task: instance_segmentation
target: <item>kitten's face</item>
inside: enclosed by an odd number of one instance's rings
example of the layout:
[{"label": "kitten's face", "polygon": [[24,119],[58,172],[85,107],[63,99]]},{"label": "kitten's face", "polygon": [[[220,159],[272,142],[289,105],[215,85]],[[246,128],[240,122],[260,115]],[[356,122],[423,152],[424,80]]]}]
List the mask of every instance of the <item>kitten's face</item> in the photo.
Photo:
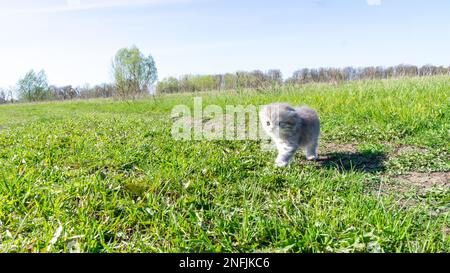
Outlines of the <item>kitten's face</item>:
[{"label": "kitten's face", "polygon": [[263,107],[260,112],[260,120],[262,127],[266,132],[269,136],[279,138],[289,137],[295,132],[297,128],[297,124],[296,111],[291,107],[287,104],[275,103]]}]

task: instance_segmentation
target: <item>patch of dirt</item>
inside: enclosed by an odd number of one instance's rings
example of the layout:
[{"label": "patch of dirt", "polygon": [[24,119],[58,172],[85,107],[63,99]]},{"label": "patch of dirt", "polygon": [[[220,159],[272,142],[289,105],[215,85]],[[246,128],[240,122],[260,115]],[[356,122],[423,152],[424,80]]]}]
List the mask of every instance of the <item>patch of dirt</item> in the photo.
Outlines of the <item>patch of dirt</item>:
[{"label": "patch of dirt", "polygon": [[[332,152],[336,153],[340,153],[344,152],[353,153],[357,151],[357,146],[362,143],[334,143],[321,143],[319,149],[320,152],[324,153],[328,153]],[[428,149],[412,145],[396,145],[392,143],[386,142],[381,143],[387,147],[389,147],[393,150],[389,153],[394,156],[396,155],[408,153],[428,153],[429,151]]]},{"label": "patch of dirt", "polygon": [[[407,195],[398,199],[398,203],[405,207],[409,207],[414,206],[422,202],[418,196],[421,196],[427,193],[427,191],[433,188],[449,189],[450,185],[450,172],[434,172],[428,173],[411,172],[400,175],[392,176],[382,176],[381,183],[375,186],[373,189],[382,195],[389,195],[393,193],[398,193],[402,194],[411,193],[414,195]],[[446,233],[449,233],[448,227],[442,231]],[[434,211],[429,213],[435,213]]]},{"label": "patch of dirt", "polygon": [[430,151],[428,149],[415,146],[409,145],[402,145],[396,149],[396,153],[426,153]]},{"label": "patch of dirt", "polygon": [[450,187],[450,172],[435,172],[427,173],[411,172],[406,174],[394,176],[393,179],[405,187],[401,187],[406,189],[411,186],[416,188],[421,191],[434,187]]},{"label": "patch of dirt", "polygon": [[412,190],[418,194],[423,194],[429,189],[434,187],[441,188],[450,188],[450,172],[436,172],[424,173],[414,172],[410,172],[401,175],[389,176],[382,176],[383,183],[377,186],[377,190],[381,191],[383,193],[395,192],[404,193],[408,192]]},{"label": "patch of dirt", "polygon": [[431,152],[429,150],[425,148],[419,147],[412,145],[398,145],[400,146],[395,146],[394,145],[393,150],[390,154],[390,157],[394,157],[402,154],[406,154],[423,153],[427,153]]},{"label": "patch of dirt", "polygon": [[322,152],[322,154],[333,153],[352,153],[356,152],[358,144],[354,143],[326,143],[322,144],[319,144],[319,157]]}]

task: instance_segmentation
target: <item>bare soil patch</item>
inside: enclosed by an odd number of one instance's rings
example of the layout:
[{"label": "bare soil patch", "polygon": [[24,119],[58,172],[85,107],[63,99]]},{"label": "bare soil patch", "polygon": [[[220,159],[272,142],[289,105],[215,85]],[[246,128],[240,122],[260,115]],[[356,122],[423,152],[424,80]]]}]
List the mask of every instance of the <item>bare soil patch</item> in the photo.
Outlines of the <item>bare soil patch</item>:
[{"label": "bare soil patch", "polygon": [[320,144],[319,149],[319,153],[328,154],[326,153],[335,152],[346,152],[350,153],[352,152],[356,152],[358,143],[331,143],[333,142],[329,143]]},{"label": "bare soil patch", "polygon": [[399,145],[387,144],[387,145],[392,147],[392,151],[389,154],[389,158],[394,158],[402,155],[409,154],[425,154],[430,152],[429,150],[425,148],[412,145]]},{"label": "bare soil patch", "polygon": [[427,173],[411,172],[405,174],[394,176],[393,179],[401,185],[400,190],[406,190],[409,188],[413,187],[421,191],[434,187],[442,187],[446,188],[450,187],[450,172],[435,172]]},{"label": "bare soil patch", "polygon": [[[406,193],[411,192],[415,195],[422,195],[426,193],[429,189],[435,188],[446,189],[450,189],[450,172],[435,172],[425,173],[413,172],[409,172],[404,174],[391,176],[385,175],[382,176],[382,182],[374,186],[373,190],[379,191],[382,195],[391,193],[395,192],[400,193]],[[409,200],[404,204],[410,205],[415,204],[418,200]],[[402,203],[406,201],[403,200]]]}]

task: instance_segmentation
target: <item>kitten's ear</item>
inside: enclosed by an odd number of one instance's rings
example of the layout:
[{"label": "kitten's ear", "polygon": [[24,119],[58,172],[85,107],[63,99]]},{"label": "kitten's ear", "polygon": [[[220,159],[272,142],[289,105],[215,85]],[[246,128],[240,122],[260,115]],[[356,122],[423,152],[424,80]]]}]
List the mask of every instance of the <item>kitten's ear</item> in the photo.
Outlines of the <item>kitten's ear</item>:
[{"label": "kitten's ear", "polygon": [[289,113],[289,114],[287,118],[288,123],[292,124],[296,124],[299,120],[299,117],[296,112],[293,112]]}]

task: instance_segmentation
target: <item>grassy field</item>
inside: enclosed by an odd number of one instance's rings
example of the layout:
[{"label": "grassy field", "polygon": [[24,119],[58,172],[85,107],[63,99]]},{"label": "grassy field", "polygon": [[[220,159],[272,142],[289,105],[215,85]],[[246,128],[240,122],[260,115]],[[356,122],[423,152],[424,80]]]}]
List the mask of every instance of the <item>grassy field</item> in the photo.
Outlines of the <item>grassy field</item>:
[{"label": "grassy field", "polygon": [[268,91],[243,91],[199,93],[204,105],[215,104],[222,106],[228,104],[259,105],[277,101],[309,105],[317,110],[321,119],[322,131],[318,162],[307,162],[299,152],[289,168],[274,168],[275,152],[262,151],[258,141],[177,141],[172,138],[170,113],[173,106],[179,104],[193,105],[194,94],[165,95],[132,102],[101,100],[8,105],[0,106],[0,252],[368,252],[450,252],[450,185],[449,181],[450,77],[430,77],[398,80],[355,82],[338,85],[314,84]]}]

